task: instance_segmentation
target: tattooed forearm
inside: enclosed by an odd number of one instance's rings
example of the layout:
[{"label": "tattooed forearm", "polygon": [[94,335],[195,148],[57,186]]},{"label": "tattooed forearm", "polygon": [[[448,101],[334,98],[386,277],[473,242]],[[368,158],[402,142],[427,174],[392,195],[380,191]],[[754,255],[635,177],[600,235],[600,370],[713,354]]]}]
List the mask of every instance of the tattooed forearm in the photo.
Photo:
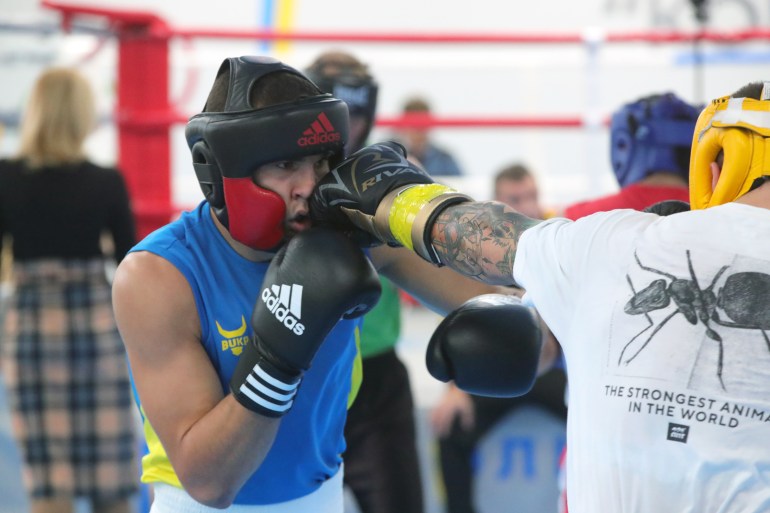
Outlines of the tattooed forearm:
[{"label": "tattooed forearm", "polygon": [[491,284],[511,284],[513,265],[519,238],[523,231],[539,222],[520,214],[498,202],[470,202],[447,208],[439,215],[432,227],[432,243],[440,258],[442,263],[463,274]]}]

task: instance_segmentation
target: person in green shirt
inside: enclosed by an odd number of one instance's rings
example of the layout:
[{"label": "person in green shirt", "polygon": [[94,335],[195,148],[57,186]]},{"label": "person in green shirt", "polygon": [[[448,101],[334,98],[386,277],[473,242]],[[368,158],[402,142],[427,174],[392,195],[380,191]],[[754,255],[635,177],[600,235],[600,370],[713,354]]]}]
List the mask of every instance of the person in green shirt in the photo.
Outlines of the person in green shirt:
[{"label": "person in green shirt", "polygon": [[[365,316],[361,332],[360,349],[362,359],[363,379],[356,399],[349,410],[345,430],[347,449],[344,455],[345,467],[344,483],[352,492],[362,513],[423,513],[423,494],[417,453],[413,399],[407,369],[396,353],[395,346],[400,336],[401,318],[399,289],[381,275],[382,294],[377,306]],[[374,122],[377,97],[377,86],[366,65],[350,54],[339,51],[331,51],[320,54],[305,72],[322,90],[348,103],[350,118],[349,154],[363,147]]]}]

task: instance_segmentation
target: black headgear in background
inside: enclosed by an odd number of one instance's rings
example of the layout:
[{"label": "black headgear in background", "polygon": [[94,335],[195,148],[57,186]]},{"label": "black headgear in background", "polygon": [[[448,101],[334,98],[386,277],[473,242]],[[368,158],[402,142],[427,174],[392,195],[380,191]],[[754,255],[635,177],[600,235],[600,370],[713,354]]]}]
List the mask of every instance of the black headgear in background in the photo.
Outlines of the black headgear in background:
[{"label": "black headgear in background", "polygon": [[321,58],[306,70],[307,75],[323,92],[331,94],[335,98],[342,100],[347,104],[350,116],[362,116],[366,123],[366,130],[355,140],[350,140],[346,150],[349,155],[365,145],[374,123],[377,103],[378,85],[367,71],[364,66],[356,67],[335,63],[325,63]]}]

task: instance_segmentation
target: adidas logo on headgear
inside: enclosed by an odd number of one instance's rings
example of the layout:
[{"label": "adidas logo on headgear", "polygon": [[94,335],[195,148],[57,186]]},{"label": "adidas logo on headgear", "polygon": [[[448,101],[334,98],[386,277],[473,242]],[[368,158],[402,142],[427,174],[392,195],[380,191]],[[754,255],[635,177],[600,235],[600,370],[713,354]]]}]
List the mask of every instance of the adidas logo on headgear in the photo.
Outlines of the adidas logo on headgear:
[{"label": "adidas logo on headgear", "polygon": [[333,142],[337,142],[341,140],[341,135],[334,127],[324,112],[321,112],[317,117],[303,133],[297,142],[302,147]]},{"label": "adidas logo on headgear", "polygon": [[274,285],[267,287],[262,291],[261,298],[267,306],[269,311],[287,328],[297,335],[303,335],[305,326],[300,322],[301,316],[302,285],[292,284],[291,286],[285,285]]}]

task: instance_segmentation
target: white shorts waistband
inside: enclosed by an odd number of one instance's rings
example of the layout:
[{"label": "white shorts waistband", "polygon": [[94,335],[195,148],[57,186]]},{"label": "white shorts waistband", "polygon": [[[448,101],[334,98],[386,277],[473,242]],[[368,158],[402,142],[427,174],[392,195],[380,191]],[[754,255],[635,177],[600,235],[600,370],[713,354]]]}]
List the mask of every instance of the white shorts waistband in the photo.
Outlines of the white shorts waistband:
[{"label": "white shorts waistband", "polygon": [[218,509],[206,506],[196,501],[185,490],[163,483],[154,483],[154,499],[149,513],[294,513],[306,513],[310,511],[320,513],[342,513],[344,508],[343,479],[343,469],[341,468],[334,476],[321,485],[319,489],[305,496],[289,501],[275,504],[263,505],[244,505],[236,504],[224,509]]}]

